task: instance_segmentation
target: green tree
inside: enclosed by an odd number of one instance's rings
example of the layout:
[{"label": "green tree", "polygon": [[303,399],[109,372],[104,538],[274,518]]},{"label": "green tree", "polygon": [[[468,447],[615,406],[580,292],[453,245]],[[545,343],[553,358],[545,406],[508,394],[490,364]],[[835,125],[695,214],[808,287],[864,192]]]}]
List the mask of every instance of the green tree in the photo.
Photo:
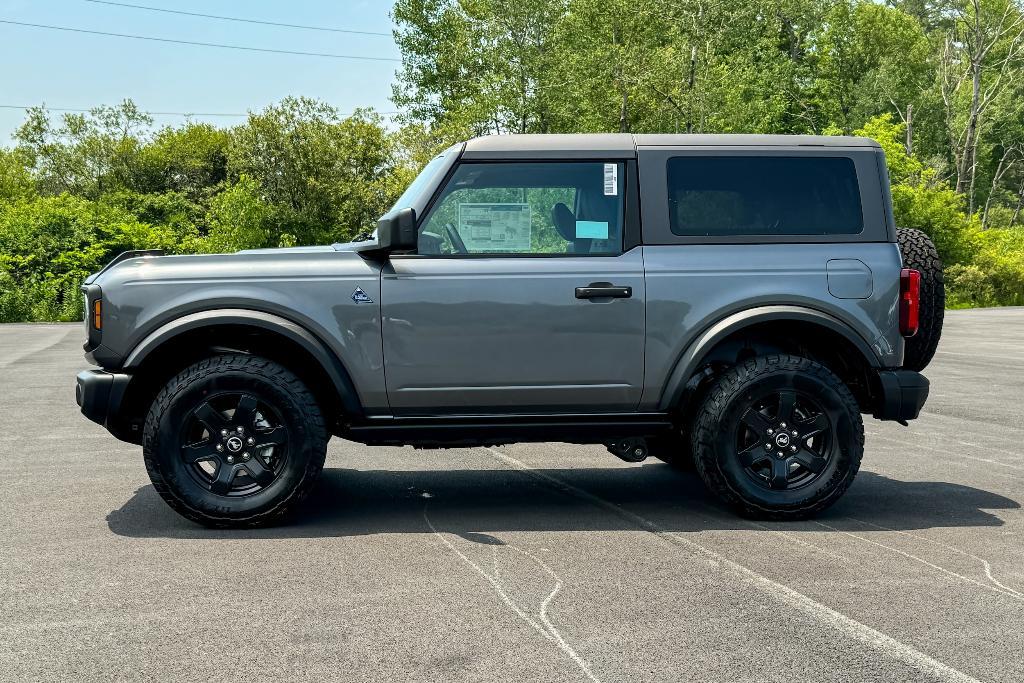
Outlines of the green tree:
[{"label": "green tree", "polygon": [[546,70],[555,64],[551,47],[552,35],[558,20],[566,11],[566,0],[397,0],[392,15],[399,27],[394,36],[403,56],[402,76],[394,89],[393,101],[408,111],[411,119],[427,122],[446,131],[450,140],[491,133],[546,132],[550,126],[547,108],[549,101],[544,95]]},{"label": "green tree", "polygon": [[34,195],[35,191],[33,178],[28,168],[29,162],[24,153],[18,150],[9,150],[0,148],[0,202],[28,198]]},{"label": "green tree", "polygon": [[912,125],[914,108],[920,109],[920,95],[930,83],[932,75],[928,61],[931,48],[922,26],[914,17],[895,9],[869,2],[838,2],[831,9],[815,42],[817,56],[815,88],[818,106],[827,122],[848,132],[860,126],[871,117],[887,111],[893,112]]},{"label": "green tree", "polygon": [[969,261],[974,254],[973,239],[979,227],[976,217],[966,215],[964,198],[958,194],[930,168],[906,152],[903,141],[905,136],[905,124],[894,124],[889,113],[868,121],[863,128],[855,131],[856,135],[872,138],[881,145],[886,155],[891,184],[893,208],[897,226],[923,230],[935,243],[941,257],[945,263],[960,263]]},{"label": "green tree", "polygon": [[278,208],[279,231],[293,235],[302,245],[350,239],[373,224],[387,209],[402,190],[391,179],[402,162],[396,135],[386,130],[379,116],[365,110],[341,120],[334,108],[314,100],[289,98],[259,113],[250,115],[248,122],[234,130],[228,153],[228,169],[232,183],[245,175],[256,183],[261,200]]},{"label": "green tree", "polygon": [[230,252],[238,250],[278,246],[288,246],[295,238],[289,235],[278,235],[278,243],[272,243],[275,229],[275,208],[262,200],[258,183],[244,173],[236,183],[212,199],[208,217],[209,233],[201,248],[209,252]]},{"label": "green tree", "polygon": [[130,185],[133,190],[142,193],[178,192],[195,202],[199,202],[218,190],[227,179],[228,153],[231,142],[231,132],[208,124],[189,123],[180,128],[164,127],[157,132],[151,141],[139,150],[136,175]]},{"label": "green tree", "polygon": [[15,134],[20,150],[29,161],[36,178],[36,184],[40,194],[55,195],[65,192],[94,199],[107,191],[129,186],[137,164],[138,151],[144,142],[140,133],[152,123],[152,118],[141,110],[129,99],[114,107],[97,107],[88,114],[65,114],[56,128],[44,106],[28,110],[26,121]]}]

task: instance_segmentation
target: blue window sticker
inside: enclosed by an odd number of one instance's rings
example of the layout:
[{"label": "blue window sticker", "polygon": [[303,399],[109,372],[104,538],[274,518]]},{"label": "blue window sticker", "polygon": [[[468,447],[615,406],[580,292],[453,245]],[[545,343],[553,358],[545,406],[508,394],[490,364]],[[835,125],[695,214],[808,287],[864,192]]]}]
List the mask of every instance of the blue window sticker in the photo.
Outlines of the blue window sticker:
[{"label": "blue window sticker", "polygon": [[609,235],[609,223],[600,221],[586,221],[576,220],[576,238],[581,239],[608,239]]}]

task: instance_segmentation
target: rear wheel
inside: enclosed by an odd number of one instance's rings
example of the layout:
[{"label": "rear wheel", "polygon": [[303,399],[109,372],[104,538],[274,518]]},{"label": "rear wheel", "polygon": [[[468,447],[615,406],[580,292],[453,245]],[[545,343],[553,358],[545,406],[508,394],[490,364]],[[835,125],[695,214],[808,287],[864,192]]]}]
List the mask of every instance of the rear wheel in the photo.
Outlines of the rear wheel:
[{"label": "rear wheel", "polygon": [[918,270],[921,274],[919,328],[917,334],[906,340],[903,367],[916,371],[921,371],[928,365],[933,357],[940,339],[944,316],[945,296],[943,269],[936,247],[926,234],[916,229],[897,228],[897,237],[904,267]]},{"label": "rear wheel", "polygon": [[752,359],[723,373],[705,398],[695,418],[693,442],[695,468],[710,489],[745,516],[772,519],[798,519],[820,512],[838,500],[851,484],[859,468],[863,450],[863,425],[857,402],[845,384],[827,368],[808,359],[789,355],[773,355]]},{"label": "rear wheel", "polygon": [[258,526],[275,522],[292,510],[309,491],[323,466],[328,436],[321,412],[312,394],[294,374],[276,363],[257,357],[239,354],[218,356],[198,362],[171,380],[154,401],[146,420],[143,445],[144,458],[154,488],[172,508],[189,519],[213,527]]}]

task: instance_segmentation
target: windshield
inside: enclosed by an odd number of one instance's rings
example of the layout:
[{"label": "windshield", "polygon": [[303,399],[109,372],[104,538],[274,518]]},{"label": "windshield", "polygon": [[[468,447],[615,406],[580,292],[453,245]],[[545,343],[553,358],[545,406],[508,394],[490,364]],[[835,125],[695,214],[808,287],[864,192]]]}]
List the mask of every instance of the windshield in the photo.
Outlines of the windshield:
[{"label": "windshield", "polygon": [[436,157],[428,163],[391,208],[392,211],[398,209],[410,207],[412,201],[419,195],[438,170],[444,163],[449,151],[446,151]]}]

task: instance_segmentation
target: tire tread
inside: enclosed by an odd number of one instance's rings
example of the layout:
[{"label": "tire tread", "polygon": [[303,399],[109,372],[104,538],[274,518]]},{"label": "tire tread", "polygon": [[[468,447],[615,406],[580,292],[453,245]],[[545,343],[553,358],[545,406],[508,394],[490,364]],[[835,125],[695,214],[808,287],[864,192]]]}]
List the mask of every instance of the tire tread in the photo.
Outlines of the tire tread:
[{"label": "tire tread", "polygon": [[[323,468],[329,436],[321,410],[313,394],[295,374],[279,364],[261,357],[244,354],[223,354],[205,358],[190,366],[171,379],[156,396],[146,417],[143,440],[143,452],[145,465],[154,488],[167,504],[184,517],[208,527],[217,528],[256,528],[278,522],[289,514],[308,494]],[[314,455],[310,460],[299,484],[271,509],[246,517],[223,517],[195,508],[182,499],[166,481],[156,456],[158,427],[161,416],[170,406],[176,397],[196,382],[201,382],[212,376],[231,371],[255,374],[277,386],[295,398],[305,419]]]},{"label": "tire tread", "polygon": [[919,230],[908,228],[897,228],[897,238],[903,261],[904,267],[916,269],[921,273],[921,295],[919,328],[917,334],[905,340],[904,367],[911,370],[921,371],[931,362],[938,345],[943,325],[945,305],[945,292],[943,266],[935,245],[925,233]]},{"label": "tire tread", "polygon": [[[863,452],[864,438],[863,423],[856,398],[842,380],[823,365],[803,357],[787,354],[770,354],[748,360],[727,370],[717,379],[698,410],[693,425],[693,459],[696,470],[709,489],[745,517],[760,519],[781,520],[804,519],[826,509],[842,496],[852,483],[859,469]],[[811,499],[787,507],[771,509],[756,505],[744,499],[732,488],[719,468],[713,445],[714,437],[720,430],[720,418],[730,402],[750,385],[769,374],[781,371],[808,373],[830,385],[838,392],[843,405],[854,417],[854,443],[845,445],[851,462],[847,471],[832,475],[840,479],[823,498]]]}]

